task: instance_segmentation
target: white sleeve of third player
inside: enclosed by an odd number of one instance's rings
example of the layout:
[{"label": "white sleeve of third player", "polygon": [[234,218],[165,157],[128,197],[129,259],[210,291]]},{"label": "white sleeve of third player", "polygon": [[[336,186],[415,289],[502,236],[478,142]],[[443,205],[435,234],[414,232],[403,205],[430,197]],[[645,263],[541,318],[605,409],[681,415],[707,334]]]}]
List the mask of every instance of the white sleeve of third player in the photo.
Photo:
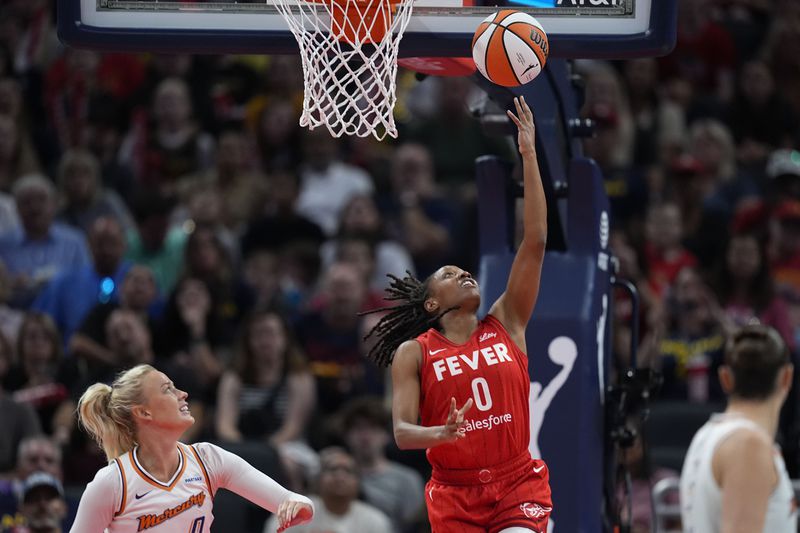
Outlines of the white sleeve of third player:
[{"label": "white sleeve of third player", "polygon": [[113,520],[115,514],[119,509],[121,502],[121,479],[117,465],[113,462],[98,471],[93,481],[88,484],[81,498],[74,523],[70,529],[70,533],[103,533]]},{"label": "white sleeve of third player", "polygon": [[225,488],[239,495],[269,511],[275,513],[282,502],[287,499],[305,502],[313,506],[311,499],[288,490],[238,456],[210,443],[199,443],[194,445],[206,465],[211,485],[214,492],[219,488]]}]

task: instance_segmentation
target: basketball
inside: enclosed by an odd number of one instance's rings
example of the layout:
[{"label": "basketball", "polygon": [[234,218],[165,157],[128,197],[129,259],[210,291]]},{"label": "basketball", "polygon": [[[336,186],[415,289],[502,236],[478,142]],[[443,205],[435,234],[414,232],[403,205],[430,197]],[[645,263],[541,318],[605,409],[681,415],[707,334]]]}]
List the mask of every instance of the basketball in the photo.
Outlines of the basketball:
[{"label": "basketball", "polygon": [[548,37],[540,23],[533,17],[525,13],[513,10],[501,10],[484,19],[478,27],[472,41],[472,55],[477,68],[483,76],[495,84],[507,87],[515,87],[528,83],[538,76],[544,67],[549,53]]}]

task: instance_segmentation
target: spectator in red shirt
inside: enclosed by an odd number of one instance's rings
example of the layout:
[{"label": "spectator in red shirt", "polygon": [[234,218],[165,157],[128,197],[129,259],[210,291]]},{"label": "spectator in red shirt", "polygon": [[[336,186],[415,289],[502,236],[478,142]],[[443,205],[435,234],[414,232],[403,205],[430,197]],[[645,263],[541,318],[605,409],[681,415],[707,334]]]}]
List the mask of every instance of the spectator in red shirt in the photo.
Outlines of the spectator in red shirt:
[{"label": "spectator in red shirt", "polygon": [[645,228],[646,239],[645,246],[645,261],[648,274],[648,283],[654,294],[658,296],[663,296],[666,290],[674,281],[678,273],[685,267],[691,267],[697,264],[696,258],[682,246],[682,218],[680,210],[676,204],[667,202],[653,205],[649,208]]}]

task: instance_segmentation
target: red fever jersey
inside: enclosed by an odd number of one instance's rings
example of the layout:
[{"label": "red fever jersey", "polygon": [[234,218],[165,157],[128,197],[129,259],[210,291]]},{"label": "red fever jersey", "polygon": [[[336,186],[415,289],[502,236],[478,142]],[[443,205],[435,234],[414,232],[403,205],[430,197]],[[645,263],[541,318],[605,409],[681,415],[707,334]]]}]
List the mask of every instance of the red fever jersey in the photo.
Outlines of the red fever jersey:
[{"label": "red fever jersey", "polygon": [[489,314],[479,324],[468,341],[458,346],[432,328],[416,338],[422,349],[420,408],[422,426],[443,425],[446,421],[453,396],[459,409],[470,397],[475,404],[465,413],[466,436],[453,443],[443,444],[427,450],[428,460],[434,469],[478,469],[499,465],[518,458],[528,451],[530,438],[529,405],[530,382],[527,355],[515,344],[502,324]]}]

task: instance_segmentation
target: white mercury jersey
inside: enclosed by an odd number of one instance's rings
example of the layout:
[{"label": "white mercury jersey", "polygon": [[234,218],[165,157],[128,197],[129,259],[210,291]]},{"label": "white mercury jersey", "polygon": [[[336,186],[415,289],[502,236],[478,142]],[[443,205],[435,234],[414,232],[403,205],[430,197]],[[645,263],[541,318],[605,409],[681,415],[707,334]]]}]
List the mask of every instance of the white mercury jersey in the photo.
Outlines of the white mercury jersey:
[{"label": "white mercury jersey", "polygon": [[[695,434],[685,458],[680,480],[680,502],[683,531],[687,533],[718,533],[721,527],[721,514],[722,492],[712,472],[712,460],[719,445],[736,431],[745,429],[764,433],[764,430],[748,419],[734,415],[716,414]],[[775,446],[774,463],[778,479],[777,485],[769,499],[763,533],[797,533],[797,511],[793,488],[778,447]]]},{"label": "white mercury jersey", "polygon": [[213,521],[212,500],[218,488],[226,488],[272,512],[288,497],[311,504],[307,498],[289,491],[239,457],[212,444],[204,443],[189,445],[178,443],[176,451],[180,463],[173,477],[166,484],[154,478],[142,466],[135,449],[112,461],[98,472],[82,496],[75,522],[71,529],[71,533],[164,533],[168,532],[189,533],[209,533]]}]

